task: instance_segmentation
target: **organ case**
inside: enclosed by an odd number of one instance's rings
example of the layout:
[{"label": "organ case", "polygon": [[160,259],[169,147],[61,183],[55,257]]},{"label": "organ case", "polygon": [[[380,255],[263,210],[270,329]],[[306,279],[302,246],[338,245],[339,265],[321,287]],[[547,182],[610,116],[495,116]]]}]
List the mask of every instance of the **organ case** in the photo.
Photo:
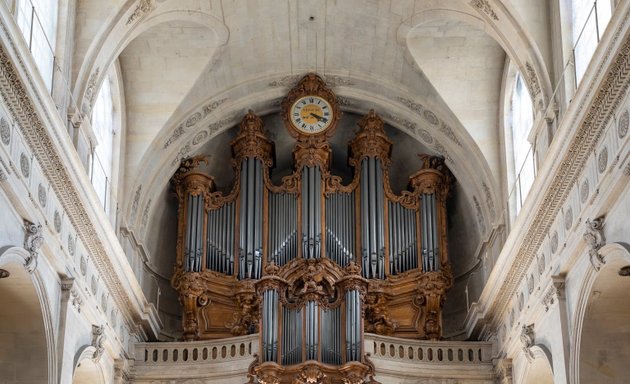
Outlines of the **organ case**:
[{"label": "organ case", "polygon": [[[452,280],[446,237],[446,202],[453,179],[442,158],[420,154],[420,169],[409,178],[409,188],[398,195],[392,191],[389,181],[392,145],[385,132],[383,120],[372,110],[358,122],[359,131],[349,145],[349,164],[354,170],[353,178],[346,186],[331,170],[331,149],[328,141],[334,132],[337,120],[323,132],[313,135],[290,131],[296,141],[293,153],[294,171],[277,186],[271,181],[270,170],[273,165],[273,144],[266,136],[261,119],[250,111],[243,119],[232,144],[235,181],[230,193],[215,192],[213,178],[199,170],[204,157],[186,159],[172,178],[172,185],[179,204],[176,266],[172,281],[183,308],[183,339],[188,340],[219,338],[259,332],[261,339],[259,361],[252,369],[252,376],[270,375],[277,378],[300,375],[310,366],[331,377],[369,374],[370,366],[362,352],[363,333],[367,332],[404,337],[436,340],[441,337],[441,309]],[[284,110],[306,94],[317,94],[337,109],[336,98],[319,77],[311,74],[304,78],[289,94],[283,103]]]}]

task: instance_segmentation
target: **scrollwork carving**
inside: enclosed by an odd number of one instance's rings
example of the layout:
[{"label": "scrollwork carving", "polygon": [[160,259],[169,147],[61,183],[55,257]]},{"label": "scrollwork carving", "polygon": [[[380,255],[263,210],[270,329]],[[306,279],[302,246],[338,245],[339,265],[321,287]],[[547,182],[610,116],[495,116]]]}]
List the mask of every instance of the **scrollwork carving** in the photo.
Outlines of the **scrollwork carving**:
[{"label": "scrollwork carving", "polygon": [[398,325],[390,316],[387,297],[383,292],[377,292],[373,293],[368,293],[365,306],[365,328],[366,332],[370,332],[382,335],[392,335],[398,326]]},{"label": "scrollwork carving", "polygon": [[25,219],[24,222],[25,234],[25,238],[24,247],[29,253],[29,257],[25,261],[25,266],[29,272],[33,272],[37,266],[37,261],[39,253],[39,250],[43,244],[44,239],[42,232],[42,224],[35,224]]},{"label": "scrollwork carving", "polygon": [[583,237],[589,248],[589,255],[591,263],[598,272],[603,264],[605,264],[605,259],[598,251],[605,245],[605,241],[603,233],[604,219],[605,218],[601,217],[593,220],[587,219],[585,224],[586,228]]}]

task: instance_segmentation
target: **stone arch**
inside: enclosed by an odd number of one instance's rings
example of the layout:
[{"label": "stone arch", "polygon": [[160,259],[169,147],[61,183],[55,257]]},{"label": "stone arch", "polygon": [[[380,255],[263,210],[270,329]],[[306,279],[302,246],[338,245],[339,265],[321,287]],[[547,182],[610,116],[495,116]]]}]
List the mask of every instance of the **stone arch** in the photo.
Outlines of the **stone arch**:
[{"label": "stone arch", "polygon": [[105,384],[105,377],[102,366],[97,359],[94,359],[95,354],[98,352],[95,347],[86,345],[79,349],[75,357],[72,384]]},{"label": "stone arch", "polygon": [[134,2],[127,2],[120,7],[117,16],[103,27],[88,49],[83,61],[80,67],[73,93],[74,99],[78,102],[82,112],[89,115],[92,101],[90,95],[97,92],[109,68],[128,44],[143,33],[158,25],[173,21],[182,21],[205,27],[214,32],[217,46],[225,44],[229,36],[229,32],[223,22],[212,15],[202,11],[182,10],[177,8],[176,2],[161,3],[156,9],[150,9],[144,20],[129,24],[126,10]]},{"label": "stone arch", "polygon": [[598,250],[605,263],[598,271],[589,266],[580,286],[572,330],[572,353],[570,357],[570,382],[575,383],[605,382],[610,383],[623,383],[627,381],[627,366],[630,361],[630,312],[627,299],[627,293],[630,289],[630,277],[620,275],[620,269],[630,265],[630,253],[627,244],[611,243]]},{"label": "stone arch", "polygon": [[[274,77],[265,76],[240,84],[199,103],[184,113],[170,119],[160,134],[152,141],[140,163],[148,165],[138,175],[134,185],[129,185],[126,194],[133,197],[126,202],[122,214],[127,217],[128,228],[134,231],[139,238],[143,237],[141,220],[142,212],[146,210],[150,195],[163,189],[179,164],[178,157],[185,158],[193,154],[195,150],[219,134],[237,124],[246,110],[251,109],[261,116],[279,111],[278,104],[273,102],[285,96],[286,88],[269,88],[268,84],[275,79],[279,80],[286,76],[281,73]],[[409,93],[405,90],[393,87],[374,78],[365,77],[349,78],[357,84],[351,89],[335,89],[336,94],[344,99],[356,101],[355,105],[341,106],[344,111],[359,113],[375,108],[388,124],[404,131],[417,140],[423,143],[420,124],[413,132],[406,129],[400,121],[411,121],[423,124],[423,119],[413,107],[420,107],[432,110],[437,118],[450,124],[454,133],[460,142],[460,146],[443,133],[436,131],[432,149],[437,148],[447,154],[446,158],[447,164],[459,182],[466,186],[466,192],[470,205],[478,208],[478,213],[487,221],[483,223],[489,228],[498,214],[499,203],[493,192],[494,178],[480,149],[466,130],[451,118],[449,112],[436,107],[428,100]],[[195,117],[203,107],[214,100],[228,99],[210,115],[199,118]],[[205,126],[218,126],[215,130],[208,133],[204,141],[194,142],[194,136]],[[165,144],[178,126],[186,126],[182,133],[178,134],[176,143],[167,148]],[[387,99],[369,90],[365,84],[377,85],[386,94],[395,95]],[[241,91],[248,91],[247,97],[229,97]],[[411,108],[405,101],[414,101]],[[389,116],[397,116],[398,120],[392,120]],[[194,119],[193,125],[187,123]],[[262,88],[260,92],[253,91]]]},{"label": "stone arch", "polygon": [[31,255],[25,249],[18,247],[10,247],[0,250],[0,269],[8,272],[8,276],[0,279],[0,343],[3,347],[3,355],[1,359],[6,370],[12,377],[14,383],[30,382],[57,383],[56,351],[51,308],[43,277],[38,268],[28,269],[33,264],[26,264]]},{"label": "stone arch", "polygon": [[535,345],[530,348],[531,356],[529,357],[522,376],[520,383],[525,384],[553,384],[554,380],[552,358],[547,349],[541,345]]}]

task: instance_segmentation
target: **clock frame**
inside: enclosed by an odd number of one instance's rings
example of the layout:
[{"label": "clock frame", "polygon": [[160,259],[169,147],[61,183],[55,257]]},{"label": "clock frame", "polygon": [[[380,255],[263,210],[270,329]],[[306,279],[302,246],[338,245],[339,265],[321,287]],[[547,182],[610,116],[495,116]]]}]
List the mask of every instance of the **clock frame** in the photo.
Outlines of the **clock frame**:
[{"label": "clock frame", "polygon": [[282,115],[285,125],[291,136],[299,140],[306,139],[312,140],[319,138],[326,139],[331,137],[335,130],[339,117],[341,113],[334,94],[321,77],[313,73],[309,73],[298,82],[294,88],[292,88],[282,102]]}]

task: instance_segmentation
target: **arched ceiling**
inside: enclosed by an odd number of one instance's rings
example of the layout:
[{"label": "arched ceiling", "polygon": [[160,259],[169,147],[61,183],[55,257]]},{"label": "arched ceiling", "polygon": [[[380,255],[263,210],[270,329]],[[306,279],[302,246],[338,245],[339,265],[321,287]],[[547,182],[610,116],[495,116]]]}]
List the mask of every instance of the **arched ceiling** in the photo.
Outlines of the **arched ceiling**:
[{"label": "arched ceiling", "polygon": [[[160,210],[160,206],[151,206],[153,193],[163,190],[180,160],[196,153],[217,135],[235,125],[250,107],[261,116],[278,112],[280,99],[308,71],[322,75],[340,99],[342,110],[363,115],[372,107],[389,123],[444,157],[463,188],[483,233],[495,224],[501,205],[498,199],[502,177],[498,108],[504,57],[508,57],[525,73],[531,91],[541,103],[549,93],[549,80],[540,51],[523,26],[513,4],[496,0],[344,1],[322,0],[305,1],[135,0],[113,1],[79,0],[77,18],[77,37],[74,57],[76,80],[74,95],[89,114],[94,94],[109,66],[119,60],[124,84],[126,113],[126,150],[122,216],[124,225],[141,232],[146,223],[146,212]],[[529,21],[535,10],[526,12]]]}]

